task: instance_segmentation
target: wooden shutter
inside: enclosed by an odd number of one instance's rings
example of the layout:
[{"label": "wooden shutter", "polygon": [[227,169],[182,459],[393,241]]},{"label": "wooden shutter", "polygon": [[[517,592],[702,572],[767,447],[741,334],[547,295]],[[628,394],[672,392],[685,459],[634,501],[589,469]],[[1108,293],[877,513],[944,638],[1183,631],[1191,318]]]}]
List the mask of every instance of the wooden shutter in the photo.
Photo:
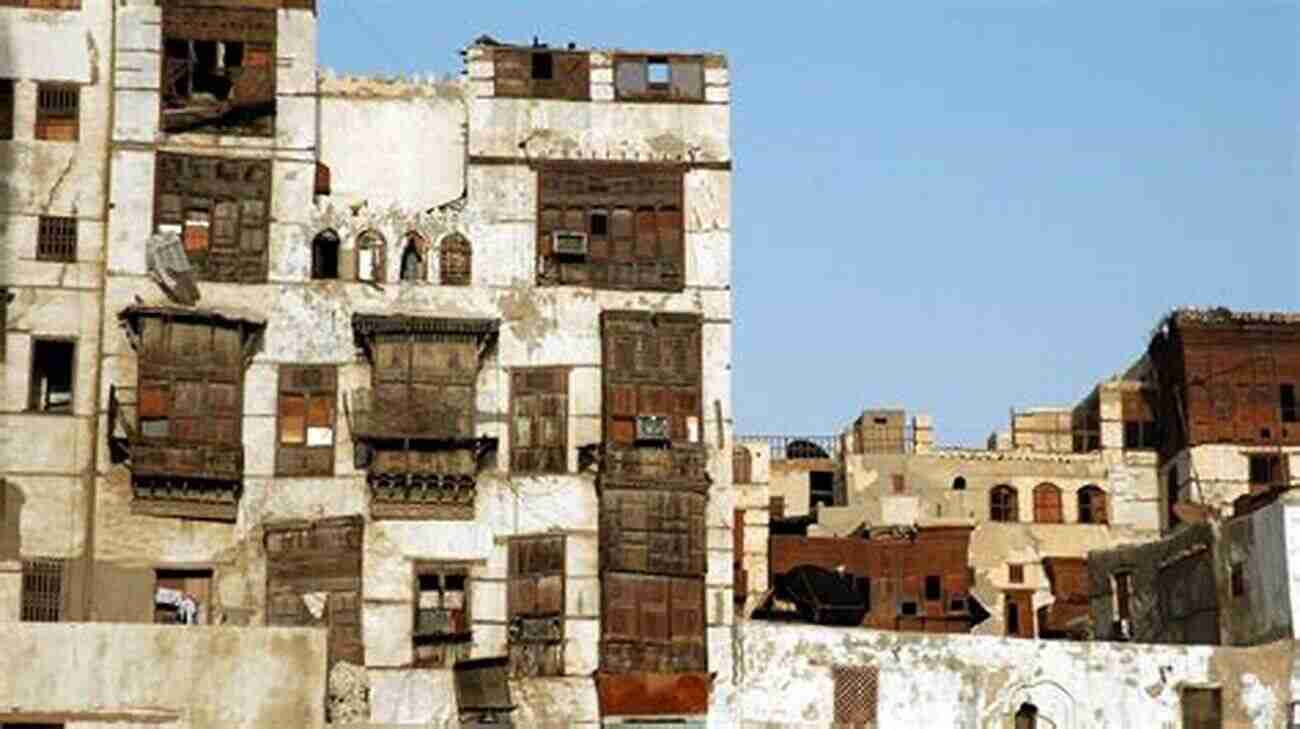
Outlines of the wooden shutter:
[{"label": "wooden shutter", "polygon": [[706,651],[704,606],[705,598],[704,582],[702,578],[673,578],[670,583],[671,635],[673,646],[673,668],[678,671],[701,671],[705,669],[706,663],[704,656]]},{"label": "wooden shutter", "polygon": [[1051,484],[1041,484],[1034,489],[1034,521],[1038,523],[1063,523],[1061,492],[1059,488]]},{"label": "wooden shutter", "polygon": [[511,374],[511,471],[522,472],[563,473],[567,471],[567,449],[568,369],[562,368],[518,369]]},{"label": "wooden shutter", "polygon": [[279,379],[278,442],[276,462],[277,476],[333,475],[334,470],[335,423],[337,394],[337,370],[330,366],[305,366],[285,365],[280,368]]}]

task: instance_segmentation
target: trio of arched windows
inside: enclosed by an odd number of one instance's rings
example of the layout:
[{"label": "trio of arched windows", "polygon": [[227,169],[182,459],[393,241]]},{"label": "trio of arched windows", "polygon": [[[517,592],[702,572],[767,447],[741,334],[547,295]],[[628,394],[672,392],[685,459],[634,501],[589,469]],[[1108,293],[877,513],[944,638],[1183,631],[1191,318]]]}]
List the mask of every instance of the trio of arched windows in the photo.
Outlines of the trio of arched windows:
[{"label": "trio of arched windows", "polygon": [[[1033,489],[1033,522],[1038,523],[1064,523],[1064,519],[1061,488],[1049,483],[1041,483]],[[1078,524],[1108,524],[1107,494],[1095,485],[1089,484],[1076,491],[1078,510]],[[993,488],[990,493],[990,517],[991,521],[1010,522],[1019,522],[1019,493],[1014,487],[1003,484]]]},{"label": "trio of arched windows", "polygon": [[[439,264],[439,284],[465,286],[471,283],[472,251],[469,241],[459,234],[451,234],[443,239],[438,248]],[[377,232],[370,229],[357,236],[352,269],[356,281],[385,283],[387,267],[385,239]],[[404,282],[417,282],[429,280],[432,251],[427,239],[414,231],[404,237],[398,271],[398,280]],[[342,277],[341,254],[341,240],[335,231],[325,230],[318,234],[312,241],[312,278],[319,280],[338,279]]]}]

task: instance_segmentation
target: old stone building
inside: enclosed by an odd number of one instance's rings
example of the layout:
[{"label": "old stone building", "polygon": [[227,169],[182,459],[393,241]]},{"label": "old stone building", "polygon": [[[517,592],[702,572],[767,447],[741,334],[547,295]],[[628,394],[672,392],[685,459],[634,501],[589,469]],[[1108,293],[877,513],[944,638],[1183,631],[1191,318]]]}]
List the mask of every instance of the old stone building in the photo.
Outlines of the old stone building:
[{"label": "old stone building", "polygon": [[[730,147],[728,70],[721,55],[513,46],[483,37],[465,49],[465,75],[455,82],[338,77],[317,71],[314,2],[86,1],[81,9],[1,9],[18,58],[0,60],[0,77],[10,77],[13,141],[0,141],[6,175],[4,286],[14,295],[5,317],[5,527],[7,609],[46,609],[40,620],[325,628],[331,683],[366,683],[368,706],[332,704],[332,719],[425,724],[477,720],[513,701],[516,726],[582,726],[662,714],[729,727],[732,720],[733,510],[730,374]],[[80,114],[34,119],[47,80],[80,88]],[[47,25],[75,52],[40,66]],[[69,117],[80,142],[33,139],[33,130],[66,136]],[[70,260],[65,225],[45,222],[76,217]],[[456,663],[482,670],[458,683]]]}]

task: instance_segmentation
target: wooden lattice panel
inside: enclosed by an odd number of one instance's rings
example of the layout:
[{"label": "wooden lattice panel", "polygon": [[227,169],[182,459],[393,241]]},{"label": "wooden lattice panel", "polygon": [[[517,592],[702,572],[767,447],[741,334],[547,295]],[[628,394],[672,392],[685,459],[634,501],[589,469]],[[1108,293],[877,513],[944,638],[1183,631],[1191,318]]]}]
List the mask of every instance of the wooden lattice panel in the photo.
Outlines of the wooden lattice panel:
[{"label": "wooden lattice panel", "polygon": [[878,702],[879,670],[874,666],[856,666],[852,667],[834,667],[832,671],[834,684],[834,729],[872,729],[876,728]]}]

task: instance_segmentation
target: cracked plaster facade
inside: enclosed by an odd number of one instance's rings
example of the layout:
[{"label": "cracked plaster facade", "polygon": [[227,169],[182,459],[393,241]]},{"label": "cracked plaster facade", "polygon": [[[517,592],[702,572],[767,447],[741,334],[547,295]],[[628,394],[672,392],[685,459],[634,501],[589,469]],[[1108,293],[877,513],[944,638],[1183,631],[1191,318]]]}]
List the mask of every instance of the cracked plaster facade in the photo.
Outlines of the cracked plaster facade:
[{"label": "cracked plaster facade", "polygon": [[[614,103],[611,53],[592,51],[592,102],[495,98],[491,57],[480,46],[468,49],[464,79],[437,81],[339,77],[317,70],[316,15],[304,10],[277,10],[275,132],[269,137],[163,132],[159,126],[161,11],[152,0],[87,1],[82,12],[54,14],[0,9],[0,33],[35,39],[34,23],[49,23],[87,52],[53,56],[34,43],[0,44],[0,69],[8,61],[26,77],[83,82],[81,143],[2,142],[4,278],[18,296],[10,308],[4,394],[5,473],[22,506],[16,555],[74,558],[85,611],[70,616],[96,621],[151,622],[152,609],[117,596],[119,585],[149,586],[157,568],[212,569],[213,617],[228,625],[262,626],[266,620],[266,560],[261,531],[267,522],[351,515],[365,516],[362,630],[371,682],[371,717],[375,722],[443,725],[453,704],[449,670],[413,669],[414,562],[456,560],[468,564],[474,658],[506,652],[506,537],[559,531],[567,535],[564,678],[520,682],[520,716],[544,716],[556,726],[596,726],[601,720],[593,680],[600,637],[597,492],[592,471],[579,472],[577,447],[601,441],[601,311],[621,309],[692,313],[702,317],[703,421],[697,438],[708,450],[706,622],[712,687],[709,722],[732,727],[732,604],[730,134],[727,68],[713,55],[706,73],[707,104]],[[266,320],[265,336],[244,375],[242,434],[244,450],[243,490],[234,524],[133,514],[130,471],[109,460],[108,392],[114,387],[128,415],[135,406],[138,359],[115,315],[134,303],[169,304],[146,267],[145,242],[153,231],[155,155],[162,152],[270,160],[272,174],[267,279],[257,284],[198,282],[200,309],[249,311]],[[357,313],[500,319],[502,328],[476,379],[477,435],[498,438],[498,454],[478,476],[475,519],[456,522],[370,520],[365,472],[354,467],[347,420],[338,408],[333,477],[289,478],[275,476],[277,368],[284,364],[338,365],[339,394],[370,385],[369,367],[354,347],[351,317]],[[530,159],[602,159],[685,163],[685,287],[670,293],[536,286],[536,177]],[[509,473],[508,369],[545,365],[569,366],[568,473],[522,477]],[[40,334],[78,336],[75,417],[24,415],[30,336]],[[346,258],[362,232],[378,232],[387,244],[387,284],[311,280],[311,240],[324,229],[337,232]],[[413,230],[437,247],[452,232],[472,244],[472,285],[439,286],[436,254],[422,283],[397,283],[402,237]],[[35,217],[50,201],[83,217],[80,239],[85,262],[63,267],[30,261]],[[317,160],[332,168],[331,195],[312,194]],[[61,447],[14,448],[18,440]],[[35,89],[20,81],[23,100]]]}]

